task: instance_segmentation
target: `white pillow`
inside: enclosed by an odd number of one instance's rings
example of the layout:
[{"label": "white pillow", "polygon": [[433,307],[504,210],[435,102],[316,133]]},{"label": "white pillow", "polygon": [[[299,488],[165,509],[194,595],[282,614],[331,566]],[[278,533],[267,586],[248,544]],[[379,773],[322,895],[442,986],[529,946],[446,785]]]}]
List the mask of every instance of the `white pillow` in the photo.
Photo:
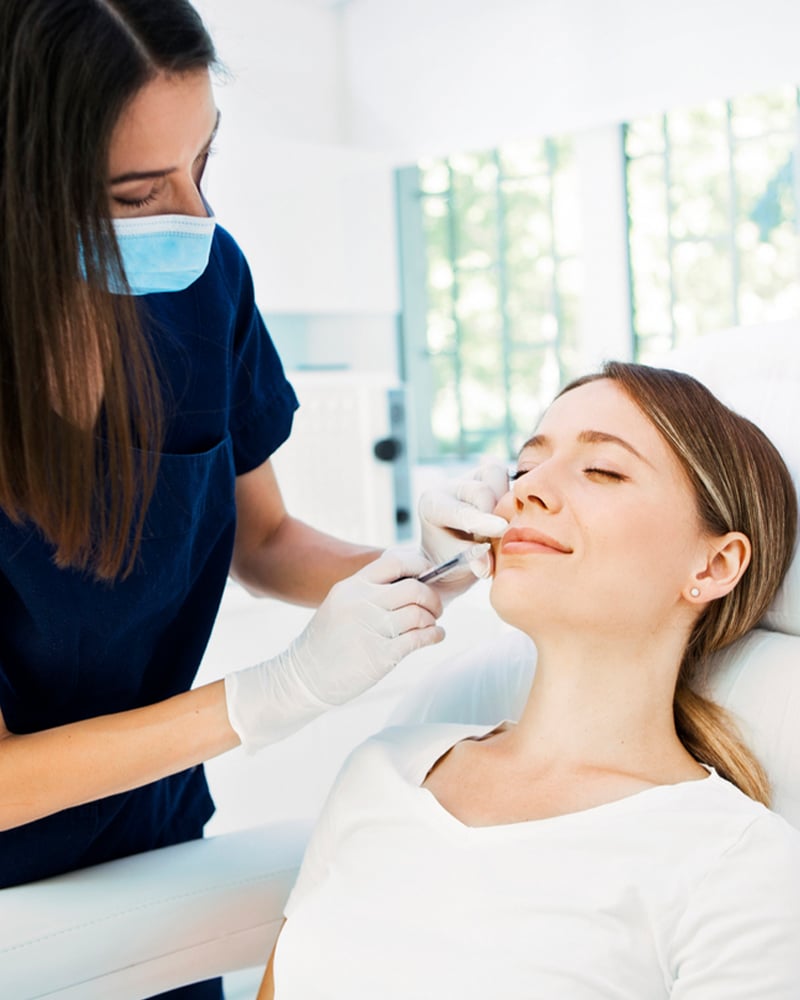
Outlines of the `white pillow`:
[{"label": "white pillow", "polygon": [[[739,327],[702,336],[687,347],[666,356],[662,365],[689,373],[704,383],[729,407],[756,423],[770,438],[782,454],[799,492],[800,476],[800,320],[749,327]],[[800,636],[800,560],[797,549],[782,587],[762,623],[765,628]]]},{"label": "white pillow", "polygon": [[743,736],[766,770],[773,789],[772,808],[800,830],[800,726],[796,723],[800,715],[800,638],[755,628],[736,643],[716,654],[710,674],[710,695],[719,703],[731,711],[738,722]]}]

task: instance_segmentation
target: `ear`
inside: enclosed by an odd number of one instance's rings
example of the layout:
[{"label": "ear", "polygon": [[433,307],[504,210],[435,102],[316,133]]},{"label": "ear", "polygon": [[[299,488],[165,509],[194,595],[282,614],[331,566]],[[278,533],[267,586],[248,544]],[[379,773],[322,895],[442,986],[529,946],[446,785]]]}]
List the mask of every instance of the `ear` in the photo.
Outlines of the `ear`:
[{"label": "ear", "polygon": [[684,597],[692,604],[703,604],[724,596],[736,586],[750,563],[752,550],[749,538],[741,532],[730,532],[725,535],[713,538],[708,541],[702,564],[693,576],[684,590]]}]

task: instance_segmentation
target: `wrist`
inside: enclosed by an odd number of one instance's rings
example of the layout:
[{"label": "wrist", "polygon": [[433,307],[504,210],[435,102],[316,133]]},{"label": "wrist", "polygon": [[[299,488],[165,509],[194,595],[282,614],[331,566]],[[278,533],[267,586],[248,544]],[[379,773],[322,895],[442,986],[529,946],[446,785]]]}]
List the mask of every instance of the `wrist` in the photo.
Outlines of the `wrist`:
[{"label": "wrist", "polygon": [[226,707],[229,723],[247,753],[254,753],[266,746],[284,739],[330,707],[313,693],[304,682],[298,670],[292,643],[289,648],[271,659],[229,674],[224,678]]}]

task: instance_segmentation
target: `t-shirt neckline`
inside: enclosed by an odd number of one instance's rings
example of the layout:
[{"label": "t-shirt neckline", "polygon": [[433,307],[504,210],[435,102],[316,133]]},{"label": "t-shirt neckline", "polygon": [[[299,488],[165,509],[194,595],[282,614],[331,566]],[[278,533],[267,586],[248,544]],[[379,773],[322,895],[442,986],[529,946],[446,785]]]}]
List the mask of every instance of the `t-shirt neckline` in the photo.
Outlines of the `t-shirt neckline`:
[{"label": "t-shirt neckline", "polygon": [[477,726],[458,723],[458,731],[454,733],[449,723],[446,739],[434,741],[432,752],[430,743],[414,762],[413,772],[406,779],[420,806],[433,821],[475,837],[528,832],[592,820],[600,816],[639,811],[645,800],[682,792],[690,785],[704,785],[708,781],[715,782],[721,780],[713,766],[698,762],[709,772],[707,778],[685,779],[675,783],[655,785],[616,799],[583,809],[542,818],[495,824],[474,826],[464,822],[444,807],[438,799],[423,783],[437,761],[459,742],[471,738],[483,738],[506,724],[513,724],[509,719],[494,724]]}]

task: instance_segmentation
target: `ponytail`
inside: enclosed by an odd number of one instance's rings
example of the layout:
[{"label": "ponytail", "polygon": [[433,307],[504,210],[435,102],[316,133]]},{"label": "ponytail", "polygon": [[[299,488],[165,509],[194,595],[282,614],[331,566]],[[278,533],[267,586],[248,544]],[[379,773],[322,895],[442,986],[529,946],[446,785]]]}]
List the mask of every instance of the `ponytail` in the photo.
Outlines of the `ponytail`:
[{"label": "ponytail", "polygon": [[721,706],[693,690],[685,680],[679,678],[673,705],[676,730],[681,742],[695,759],[714,768],[720,776],[731,782],[752,799],[769,806],[771,798],[770,784],[765,770],[744,742],[730,713]]}]

